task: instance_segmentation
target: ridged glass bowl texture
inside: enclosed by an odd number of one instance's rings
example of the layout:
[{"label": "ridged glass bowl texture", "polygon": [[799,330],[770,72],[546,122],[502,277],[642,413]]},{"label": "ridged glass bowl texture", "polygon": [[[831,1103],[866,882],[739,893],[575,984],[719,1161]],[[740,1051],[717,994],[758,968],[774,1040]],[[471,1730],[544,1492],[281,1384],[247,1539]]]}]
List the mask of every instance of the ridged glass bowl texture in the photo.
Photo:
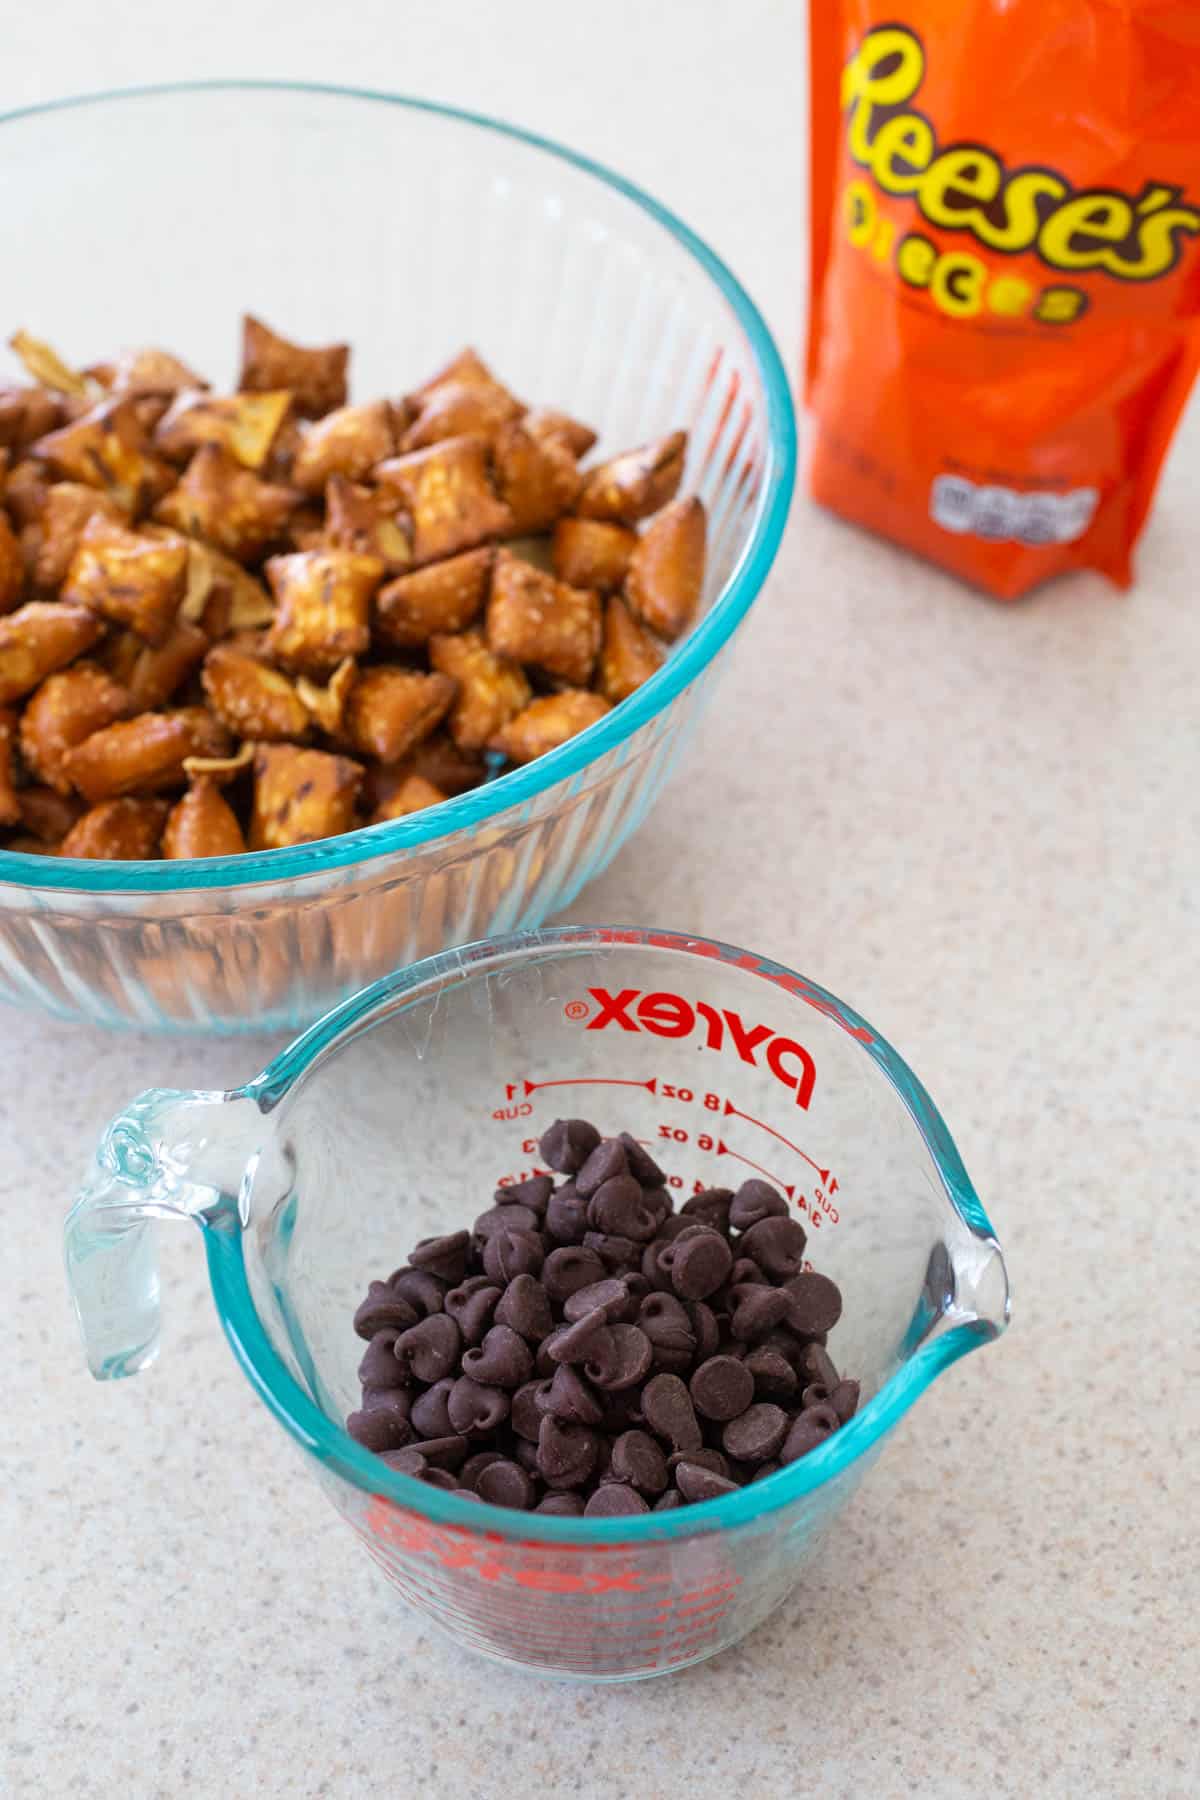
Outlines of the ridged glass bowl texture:
[{"label": "ridged glass bowl texture", "polygon": [[401,393],[470,343],[521,396],[587,418],[611,452],[680,426],[691,433],[684,489],[702,494],[710,513],[710,559],[700,622],[652,681],[595,727],[544,759],[422,815],[290,850],[197,863],[97,863],[0,853],[0,998],[72,1018],[145,1028],[230,1031],[302,1025],[371,979],[440,948],[537,924],[572,901],[643,820],[702,715],[718,660],[769,571],[785,521],[794,476],[795,426],[787,382],[766,326],[731,274],[677,219],[617,176],[522,131],[416,101],[323,88],[222,83],[101,96],[8,116],[0,135],[7,201],[6,330],[24,326],[80,365],[139,343],[169,347],[221,385],[235,381],[240,312],[250,310],[303,343],[351,342],[353,394]]}]

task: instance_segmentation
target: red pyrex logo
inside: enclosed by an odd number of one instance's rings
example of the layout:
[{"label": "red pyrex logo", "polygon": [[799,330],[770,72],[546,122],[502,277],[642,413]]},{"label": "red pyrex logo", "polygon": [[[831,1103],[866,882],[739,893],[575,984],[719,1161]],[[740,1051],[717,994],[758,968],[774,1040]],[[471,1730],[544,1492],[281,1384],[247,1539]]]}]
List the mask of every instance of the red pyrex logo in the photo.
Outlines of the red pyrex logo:
[{"label": "red pyrex logo", "polygon": [[660,991],[646,993],[630,987],[614,994],[598,986],[586,990],[598,1009],[585,1026],[590,1032],[614,1025],[627,1032],[645,1031],[662,1038],[679,1039],[689,1037],[702,1025],[704,1046],[718,1052],[728,1044],[744,1064],[760,1068],[757,1053],[763,1050],[766,1067],[781,1084],[795,1092],[797,1106],[808,1109],[817,1074],[812,1056],[801,1044],[763,1024],[748,1026],[737,1012],[729,1008],[718,1009],[704,1002],[691,1002],[676,994]]}]

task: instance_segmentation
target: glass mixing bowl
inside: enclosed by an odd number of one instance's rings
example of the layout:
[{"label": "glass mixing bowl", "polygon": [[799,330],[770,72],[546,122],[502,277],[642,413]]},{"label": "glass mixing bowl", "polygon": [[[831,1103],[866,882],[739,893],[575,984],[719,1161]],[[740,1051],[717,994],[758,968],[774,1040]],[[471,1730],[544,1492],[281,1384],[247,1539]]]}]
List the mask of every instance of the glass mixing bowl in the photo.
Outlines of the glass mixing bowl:
[{"label": "glass mixing bowl", "polygon": [[[233,1351],[260,1399],[297,1442],[309,1469],[403,1595],[465,1645],[530,1671],[614,1681],[668,1672],[732,1644],[787,1597],[900,1419],[941,1371],[1004,1331],[1009,1311],[1005,1260],[939,1113],[901,1057],[859,1016],[816,984],[770,961],[720,944],[661,931],[565,927],[445,952],[352,998],[285,1050],[258,1078],[228,1094],[148,1092],[110,1125],[66,1229],[67,1267],[92,1372],[101,1380],[133,1374],[153,1359],[160,1338],[153,1220],[190,1218],[202,1227],[215,1306]],[[679,1205],[696,1189],[768,1176],[806,1229],[811,1263],[838,1283],[846,1302],[828,1348],[842,1374],[861,1380],[863,1403],[853,1419],[797,1462],[714,1502],[631,1518],[564,1519],[476,1504],[392,1470],[346,1435],[341,1421],[360,1402],[356,1368],[364,1348],[350,1322],[370,1279],[388,1275],[418,1238],[459,1229],[491,1204],[494,1190],[535,1172],[539,1135],[557,1115],[590,1117],[605,1134],[626,1130],[648,1144]],[[286,1502],[264,1529],[289,1530]]]},{"label": "glass mixing bowl", "polygon": [[350,341],[355,394],[402,392],[470,342],[524,398],[565,408],[592,423],[611,452],[680,426],[691,432],[684,491],[699,492],[710,510],[710,560],[701,618],[661,670],[613,713],[550,755],[425,813],[298,848],[198,862],[102,863],[0,852],[0,998],[103,1024],[219,1031],[301,1025],[387,970],[452,944],[540,923],[603,870],[655,800],[710,698],[715,667],[773,564],[795,479],[795,421],[786,376],[763,320],[730,271],[682,222],[622,178],[529,133],[447,108],[374,93],[268,83],[214,83],[101,95],[11,114],[0,122],[6,201],[5,332],[23,325],[81,366],[131,344],[170,347],[217,383],[233,382],[240,313],[248,309],[302,342]]}]

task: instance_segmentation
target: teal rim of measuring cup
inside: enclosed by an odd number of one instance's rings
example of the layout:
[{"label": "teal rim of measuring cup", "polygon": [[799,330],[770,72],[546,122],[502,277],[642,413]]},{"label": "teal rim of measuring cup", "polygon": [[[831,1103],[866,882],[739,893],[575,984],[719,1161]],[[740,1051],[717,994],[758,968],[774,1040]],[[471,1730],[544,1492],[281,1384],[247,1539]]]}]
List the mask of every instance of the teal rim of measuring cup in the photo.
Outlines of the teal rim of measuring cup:
[{"label": "teal rim of measuring cup", "polygon": [[645,212],[687,251],[723,294],[746,340],[763,387],[766,407],[766,442],[751,534],[715,602],[661,668],[626,700],[586,730],[534,761],[424,812],[302,846],[186,862],[152,861],[108,862],[52,858],[0,850],[0,882],[31,889],[124,893],[173,893],[280,881],[363,863],[478,827],[497,815],[535,797],[619,745],[664,710],[708,667],[736,629],[761,589],[776,556],[788,516],[796,476],[797,426],[788,378],[773,338],[755,303],[723,260],[676,214],[631,181],[593,159],[541,135],[490,116],[416,97],[333,84],[264,80],[210,79],[134,86],[66,97],[0,114],[0,126],[43,115],[112,102],[220,92],[306,94],[399,107],[492,132],[544,152],[598,180]]},{"label": "teal rim of measuring cup", "polygon": [[[360,1489],[434,1523],[531,1543],[574,1545],[633,1544],[684,1538],[748,1524],[780,1510],[836,1478],[878,1444],[939,1374],[1003,1329],[980,1319],[964,1321],[921,1344],[853,1418],[816,1449],[767,1478],[699,1507],[610,1519],[557,1518],[467,1502],[386,1467],[321,1410],[293,1377],[268,1339],[250,1293],[240,1232],[227,1211],[204,1232],[211,1286],[222,1328],[237,1360],[258,1396],[295,1440],[330,1471]],[[444,979],[485,973],[489,963],[509,964],[515,957],[593,953],[618,944],[661,949],[735,965],[815,1007],[854,1037],[891,1083],[918,1128],[938,1170],[948,1202],[973,1237],[998,1251],[997,1239],[944,1121],[923,1085],[900,1055],[858,1013],[816,983],[780,964],[715,940],[653,928],[567,926],[521,932],[444,951],[382,979],[332,1010],[288,1046],[259,1076],[227,1098],[250,1097],[266,1114],[329,1048],[366,1021],[382,1002],[419,993]]]}]

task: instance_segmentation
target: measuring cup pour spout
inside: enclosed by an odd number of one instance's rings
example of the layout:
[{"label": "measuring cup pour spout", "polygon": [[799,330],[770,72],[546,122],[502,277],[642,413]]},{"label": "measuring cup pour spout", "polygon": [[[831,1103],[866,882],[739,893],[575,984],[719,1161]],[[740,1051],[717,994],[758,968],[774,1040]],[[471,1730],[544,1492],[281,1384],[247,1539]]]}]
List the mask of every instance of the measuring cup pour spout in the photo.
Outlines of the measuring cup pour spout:
[{"label": "measuring cup pour spout", "polygon": [[157,1219],[190,1219],[212,1227],[240,1228],[239,1196],[262,1134],[262,1115],[256,1103],[245,1095],[154,1090],[141,1095],[105,1132],[88,1177],[63,1228],[68,1279],[92,1375],[105,1380],[134,1374],[154,1360],[159,1344],[159,1282],[152,1224]]}]

